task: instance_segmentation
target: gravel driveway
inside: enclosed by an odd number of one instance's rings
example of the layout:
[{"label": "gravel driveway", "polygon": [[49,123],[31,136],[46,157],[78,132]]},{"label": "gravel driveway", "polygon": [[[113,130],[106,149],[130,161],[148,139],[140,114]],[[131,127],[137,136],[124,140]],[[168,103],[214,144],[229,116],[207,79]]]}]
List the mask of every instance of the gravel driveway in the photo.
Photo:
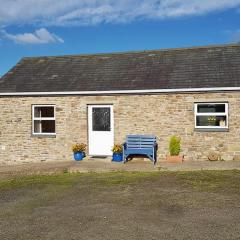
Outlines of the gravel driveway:
[{"label": "gravel driveway", "polygon": [[196,171],[194,172],[163,172],[141,173],[122,172],[110,173],[59,174],[48,176],[22,176],[0,181],[0,239],[45,240],[102,239],[106,240],[123,239],[212,239],[220,240],[233,239],[240,239],[240,171]]}]

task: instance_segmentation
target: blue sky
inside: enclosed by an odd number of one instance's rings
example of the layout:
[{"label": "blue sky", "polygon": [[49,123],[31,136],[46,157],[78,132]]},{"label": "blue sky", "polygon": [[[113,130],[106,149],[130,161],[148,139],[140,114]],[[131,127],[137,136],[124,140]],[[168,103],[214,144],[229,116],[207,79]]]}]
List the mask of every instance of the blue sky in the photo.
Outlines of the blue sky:
[{"label": "blue sky", "polygon": [[35,56],[58,55],[125,51],[183,47],[216,44],[224,44],[240,42],[240,0],[141,0],[114,0],[47,0],[0,0],[0,76],[4,74],[24,56]]}]

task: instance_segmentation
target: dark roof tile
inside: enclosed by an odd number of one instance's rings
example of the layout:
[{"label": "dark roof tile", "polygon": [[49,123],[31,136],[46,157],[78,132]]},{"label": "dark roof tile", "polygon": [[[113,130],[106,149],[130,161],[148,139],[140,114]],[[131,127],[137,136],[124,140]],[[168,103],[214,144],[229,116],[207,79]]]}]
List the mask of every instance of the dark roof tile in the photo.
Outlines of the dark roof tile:
[{"label": "dark roof tile", "polygon": [[169,89],[188,88],[229,87],[240,87],[240,45],[225,45],[223,46],[215,46],[191,48],[176,49],[136,52],[132,52],[109,54],[85,55],[49,57],[24,58],[12,69],[0,79],[0,93],[13,92],[51,92],[74,91],[96,91],[119,90]]}]

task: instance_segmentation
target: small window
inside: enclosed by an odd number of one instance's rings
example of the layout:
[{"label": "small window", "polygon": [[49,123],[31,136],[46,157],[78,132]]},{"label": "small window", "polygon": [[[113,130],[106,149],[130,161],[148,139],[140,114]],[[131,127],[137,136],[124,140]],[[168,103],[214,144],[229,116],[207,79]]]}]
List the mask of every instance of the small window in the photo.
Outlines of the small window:
[{"label": "small window", "polygon": [[200,129],[227,129],[228,127],[228,103],[195,103],[195,128]]},{"label": "small window", "polygon": [[56,134],[55,125],[55,106],[53,105],[33,105],[32,108],[32,129],[33,135],[54,135]]},{"label": "small window", "polygon": [[92,117],[93,121],[92,123],[93,129],[91,130],[96,131],[110,131],[110,108],[93,108],[92,111]]}]

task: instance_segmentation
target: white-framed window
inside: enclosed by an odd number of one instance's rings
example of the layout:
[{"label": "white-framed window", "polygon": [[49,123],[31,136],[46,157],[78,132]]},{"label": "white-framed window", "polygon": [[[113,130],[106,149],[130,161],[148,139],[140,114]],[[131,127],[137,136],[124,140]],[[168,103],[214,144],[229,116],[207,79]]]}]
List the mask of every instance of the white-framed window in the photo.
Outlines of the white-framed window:
[{"label": "white-framed window", "polygon": [[198,129],[228,129],[228,103],[221,103],[205,102],[203,103],[195,103],[194,109],[195,115],[195,128]]},{"label": "white-framed window", "polygon": [[35,135],[56,135],[56,126],[55,109],[55,105],[32,105],[32,134]]}]

